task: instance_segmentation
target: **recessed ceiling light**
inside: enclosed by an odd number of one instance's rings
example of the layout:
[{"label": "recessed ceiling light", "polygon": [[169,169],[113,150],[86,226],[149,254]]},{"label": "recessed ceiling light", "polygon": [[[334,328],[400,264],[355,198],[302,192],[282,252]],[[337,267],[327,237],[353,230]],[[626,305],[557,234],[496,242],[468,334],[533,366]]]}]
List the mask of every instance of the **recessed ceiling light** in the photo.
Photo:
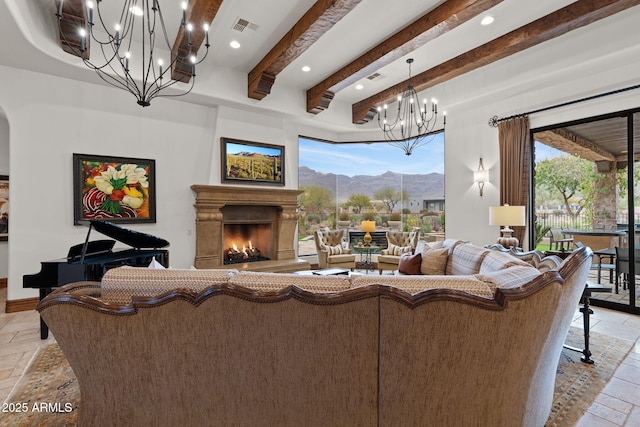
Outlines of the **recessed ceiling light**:
[{"label": "recessed ceiling light", "polygon": [[357,84],[355,87],[356,90],[361,90],[365,87],[361,84]]},{"label": "recessed ceiling light", "polygon": [[492,16],[485,16],[481,21],[481,25],[485,25],[483,26],[489,25],[494,22],[494,17]]},{"label": "recessed ceiling light", "polygon": [[239,42],[235,40],[234,40],[229,43],[229,44],[231,48],[237,49],[241,46]]},{"label": "recessed ceiling light", "polygon": [[309,72],[311,69],[311,67],[306,65],[304,66],[300,69],[304,72]]}]

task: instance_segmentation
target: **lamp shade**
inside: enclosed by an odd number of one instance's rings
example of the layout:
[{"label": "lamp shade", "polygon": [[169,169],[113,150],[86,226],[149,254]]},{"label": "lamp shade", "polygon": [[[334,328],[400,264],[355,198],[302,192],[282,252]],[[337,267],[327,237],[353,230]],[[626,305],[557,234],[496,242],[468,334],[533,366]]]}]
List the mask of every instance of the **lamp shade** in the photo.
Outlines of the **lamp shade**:
[{"label": "lamp shade", "polygon": [[370,221],[366,220],[361,222],[361,230],[365,232],[374,232],[376,227],[376,225],[375,221]]},{"label": "lamp shade", "polygon": [[522,226],[526,225],[526,214],[524,206],[516,206],[505,205],[501,206],[494,206],[490,207],[490,225],[509,226]]}]

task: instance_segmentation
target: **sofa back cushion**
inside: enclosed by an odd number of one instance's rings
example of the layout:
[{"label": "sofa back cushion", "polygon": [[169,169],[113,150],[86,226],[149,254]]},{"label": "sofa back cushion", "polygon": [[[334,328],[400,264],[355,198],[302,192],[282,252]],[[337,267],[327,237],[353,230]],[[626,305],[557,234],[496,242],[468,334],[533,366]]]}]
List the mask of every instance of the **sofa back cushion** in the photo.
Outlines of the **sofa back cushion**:
[{"label": "sofa back cushion", "polygon": [[[455,247],[461,244],[469,243],[466,241],[455,239],[446,239],[442,241],[433,242],[428,244],[431,249],[436,249],[447,248],[449,255],[451,255]],[[451,268],[451,257],[447,259],[446,274],[450,274]]]},{"label": "sofa back cushion", "polygon": [[484,258],[491,250],[483,248],[467,243],[455,245],[449,257],[446,274],[449,275],[471,275],[479,273],[482,262]]},{"label": "sofa back cushion", "polygon": [[229,279],[238,270],[210,269],[154,269],[125,266],[108,270],[103,277],[101,283],[102,299],[106,302],[121,304],[130,304],[132,296],[156,296],[178,288],[200,291],[213,284],[227,283]]},{"label": "sofa back cushion", "polygon": [[415,294],[422,291],[430,289],[453,289],[465,292],[486,298],[493,298],[494,291],[489,284],[474,276],[457,276],[435,275],[429,276],[393,275],[372,276],[374,275],[361,275],[359,276],[353,276],[351,280],[353,287],[357,287],[375,284],[380,284],[392,286],[403,290],[411,294]]},{"label": "sofa back cushion", "polygon": [[524,260],[521,260],[508,253],[495,250],[491,250],[484,258],[480,267],[479,273],[484,274],[489,273],[503,269],[516,265],[527,266],[532,266]]},{"label": "sofa back cushion", "polygon": [[306,290],[316,292],[334,292],[351,288],[349,276],[345,275],[321,276],[323,275],[302,275],[282,273],[271,273],[243,271],[230,277],[229,282],[231,284],[238,285],[253,289],[264,291],[276,291],[291,285],[295,285]]},{"label": "sofa back cushion", "polygon": [[500,288],[506,289],[519,287],[529,282],[542,274],[539,270],[532,266],[515,265],[504,269],[486,273],[487,274],[477,274],[476,277],[481,280],[489,284],[493,289]]}]

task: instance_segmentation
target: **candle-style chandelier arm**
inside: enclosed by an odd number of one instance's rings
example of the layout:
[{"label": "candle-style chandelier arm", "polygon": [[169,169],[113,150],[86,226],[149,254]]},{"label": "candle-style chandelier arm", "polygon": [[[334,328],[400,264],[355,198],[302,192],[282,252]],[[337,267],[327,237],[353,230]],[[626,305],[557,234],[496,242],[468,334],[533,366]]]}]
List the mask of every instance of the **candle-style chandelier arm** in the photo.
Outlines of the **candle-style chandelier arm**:
[{"label": "candle-style chandelier arm", "polygon": [[[109,24],[101,9],[102,0],[98,0],[96,5],[91,1],[86,1],[86,23],[78,28],[79,41],[67,39],[68,24],[64,32],[62,22],[65,17],[63,11],[63,2],[68,0],[58,0],[57,15],[61,39],[71,53],[81,58],[86,66],[94,70],[103,81],[115,87],[128,91],[136,97],[139,105],[148,106],[153,98],[160,96],[182,96],[190,92],[194,85],[196,66],[206,59],[210,45],[208,31],[210,26],[205,23],[201,33],[199,28],[197,45],[193,43],[195,27],[186,20],[187,2],[182,3],[182,19],[176,45],[172,47],[158,0],[125,0],[118,20],[114,24]],[[179,82],[188,85],[177,92],[166,94],[160,92]],[[89,59],[89,46],[90,40],[94,47],[93,51],[102,53],[102,61]],[[156,47],[156,36],[165,43],[166,53],[157,54]],[[200,59],[196,58],[196,46],[199,46],[206,37],[205,52]],[[139,70],[139,81],[132,74],[132,69]],[[162,55],[170,60],[166,63],[162,60]],[[177,78],[173,78],[172,74],[175,69]],[[94,8],[96,13],[97,20],[94,20]],[[108,25],[113,25],[113,30],[109,30]]]},{"label": "candle-style chandelier arm", "polygon": [[395,118],[391,119],[388,114],[389,106],[385,104],[377,107],[378,124],[384,135],[385,141],[404,150],[406,155],[411,155],[414,149],[433,140],[434,136],[427,138],[435,129],[438,115],[437,100],[433,99],[429,102],[425,97],[421,102],[413,86],[411,86],[411,65],[414,59],[406,59],[409,66],[409,83],[405,91],[396,97],[397,111]]}]

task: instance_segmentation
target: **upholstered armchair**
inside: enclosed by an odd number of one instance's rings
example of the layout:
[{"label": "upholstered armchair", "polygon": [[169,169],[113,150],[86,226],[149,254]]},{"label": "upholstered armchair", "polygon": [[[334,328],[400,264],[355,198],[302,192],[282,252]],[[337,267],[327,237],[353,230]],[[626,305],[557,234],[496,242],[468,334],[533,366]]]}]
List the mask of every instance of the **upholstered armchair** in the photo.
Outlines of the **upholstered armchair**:
[{"label": "upholstered armchair", "polygon": [[388,244],[387,249],[383,249],[378,257],[378,268],[381,275],[383,270],[396,270],[401,256],[404,252],[413,253],[419,241],[420,231],[404,232],[387,231],[386,235]]},{"label": "upholstered armchair", "polygon": [[346,229],[336,230],[324,229],[315,230],[314,236],[318,257],[318,263],[320,268],[346,268],[353,271],[355,264],[355,255],[352,254],[350,249],[342,247],[342,241],[346,233]]}]

